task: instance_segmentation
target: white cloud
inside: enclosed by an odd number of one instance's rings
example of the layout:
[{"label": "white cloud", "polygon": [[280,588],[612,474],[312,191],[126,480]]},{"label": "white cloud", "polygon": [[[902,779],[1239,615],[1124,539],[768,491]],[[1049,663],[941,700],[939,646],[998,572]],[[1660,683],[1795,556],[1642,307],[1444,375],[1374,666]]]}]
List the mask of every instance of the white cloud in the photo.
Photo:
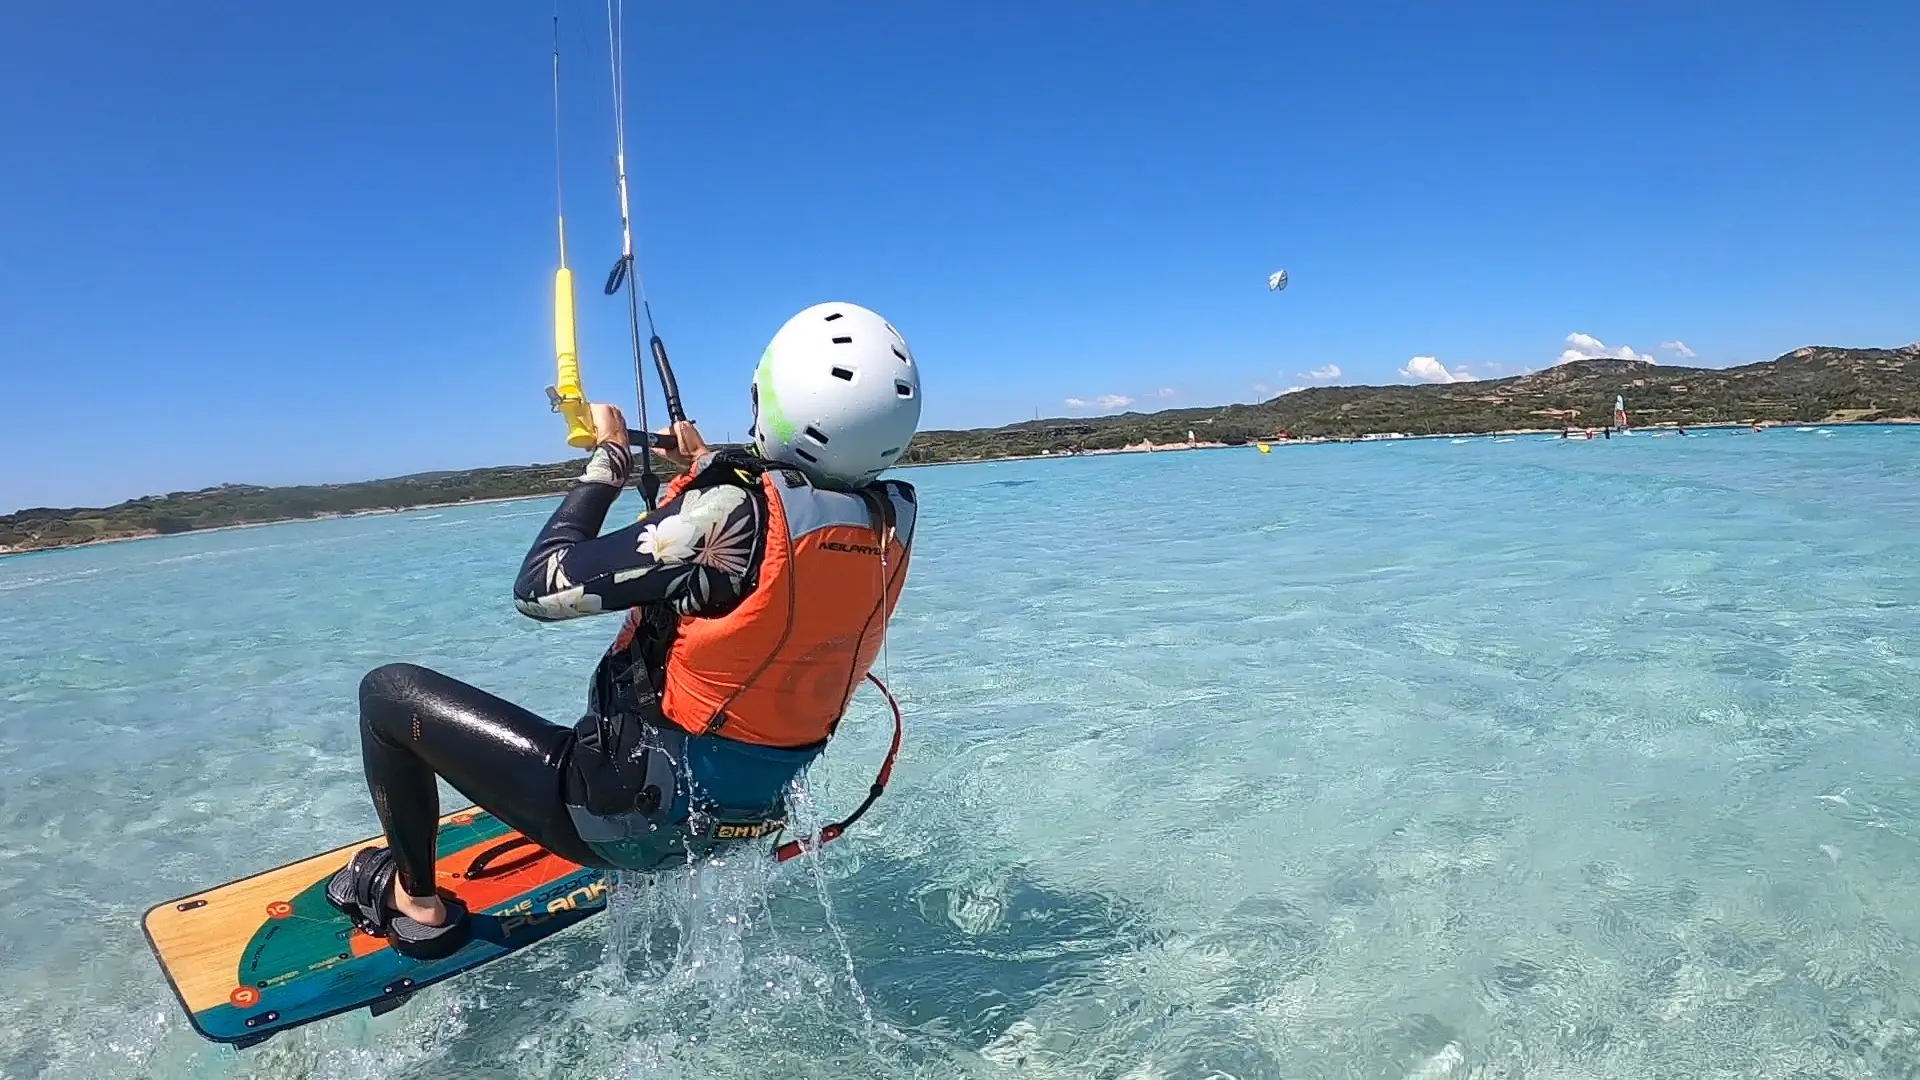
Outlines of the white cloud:
[{"label": "white cloud", "polygon": [[1255,393],[1263,398],[1271,395],[1271,390],[1269,386],[1262,382],[1254,382],[1253,389]]},{"label": "white cloud", "polygon": [[1428,383],[1449,383],[1473,381],[1465,367],[1450,371],[1433,356],[1412,356],[1405,367],[1399,369],[1398,373],[1402,378],[1417,382]]},{"label": "white cloud", "polygon": [[1320,382],[1331,381],[1340,378],[1342,371],[1337,365],[1329,364],[1302,374],[1301,377]]},{"label": "white cloud", "polygon": [[1660,347],[1664,350],[1672,352],[1685,359],[1695,358],[1696,354],[1684,341],[1676,340],[1662,341]]},{"label": "white cloud", "polygon": [[[1171,399],[1178,396],[1178,391],[1170,387],[1161,387],[1156,389],[1142,392],[1139,398],[1128,394],[1109,393],[1090,398],[1076,397],[1069,397],[1063,400],[1069,409],[1117,410],[1133,405],[1142,398],[1161,399]],[[1256,389],[1264,392],[1265,386],[1256,383]]]},{"label": "white cloud", "polygon": [[1077,397],[1068,397],[1065,401],[1066,406],[1071,409],[1095,408],[1105,410],[1119,409],[1132,404],[1135,399],[1129,396],[1117,394],[1105,394],[1089,400]]},{"label": "white cloud", "polygon": [[1281,391],[1279,396],[1283,396],[1305,390],[1308,387],[1297,385],[1290,386]]},{"label": "white cloud", "polygon": [[1598,339],[1588,334],[1576,332],[1568,334],[1565,340],[1569,347],[1560,354],[1555,364],[1563,364],[1588,359],[1610,359],[1633,360],[1651,363],[1654,359],[1647,354],[1639,353],[1627,345],[1611,349]]}]

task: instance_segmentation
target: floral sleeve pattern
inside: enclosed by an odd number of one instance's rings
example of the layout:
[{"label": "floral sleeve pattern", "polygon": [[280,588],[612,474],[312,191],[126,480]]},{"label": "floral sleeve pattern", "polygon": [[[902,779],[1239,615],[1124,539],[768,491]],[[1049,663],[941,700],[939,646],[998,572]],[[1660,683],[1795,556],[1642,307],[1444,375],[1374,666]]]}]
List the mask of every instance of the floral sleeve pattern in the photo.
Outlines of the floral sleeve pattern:
[{"label": "floral sleeve pattern", "polygon": [[686,615],[720,615],[743,597],[761,554],[765,512],[758,493],[730,483],[686,492],[634,524],[602,536],[592,536],[578,515],[568,516],[569,496],[529,553],[515,587],[516,608],[530,617],[548,622],[666,602]]}]

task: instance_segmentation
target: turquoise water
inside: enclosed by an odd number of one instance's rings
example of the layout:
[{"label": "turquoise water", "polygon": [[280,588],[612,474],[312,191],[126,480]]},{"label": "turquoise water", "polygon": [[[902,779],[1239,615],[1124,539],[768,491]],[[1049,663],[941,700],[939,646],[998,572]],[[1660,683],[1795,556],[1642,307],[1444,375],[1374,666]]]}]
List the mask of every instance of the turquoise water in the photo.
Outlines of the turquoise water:
[{"label": "turquoise water", "polygon": [[[359,769],[352,703],[360,674],[389,659],[424,662],[570,722],[613,619],[541,627],[511,611],[510,575],[551,503],[526,502],[249,529],[0,559],[0,1077],[1218,1077],[1858,1077],[1920,1070],[1920,739],[1920,429],[1836,428],[1583,442],[1472,439],[1143,455],[913,470],[924,501],[921,548],[886,663],[910,725],[895,784],[867,821],[820,859],[771,870],[750,859],[622,892],[618,913],[429,993],[389,1017],[328,1020],[239,1054],[193,1035],[143,943],[138,918],[150,904],[376,832]],[[881,709],[865,698],[812,785],[828,812],[857,802],[885,743]]]}]

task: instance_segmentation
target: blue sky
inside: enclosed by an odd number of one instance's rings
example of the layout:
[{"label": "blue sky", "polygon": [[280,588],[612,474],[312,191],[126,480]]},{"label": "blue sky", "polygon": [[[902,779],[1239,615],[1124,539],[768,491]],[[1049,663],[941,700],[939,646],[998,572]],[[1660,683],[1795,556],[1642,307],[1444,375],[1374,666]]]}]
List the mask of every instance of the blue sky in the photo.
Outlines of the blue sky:
[{"label": "blue sky", "polygon": [[[831,298],[873,306],[902,328],[924,367],[927,427],[977,426],[1033,417],[1244,400],[1315,381],[1386,383],[1439,370],[1489,376],[1550,365],[1564,353],[1622,350],[1673,360],[1677,341],[1712,366],[1766,359],[1803,344],[1898,345],[1920,338],[1920,4],[1280,4],[992,3],[636,4],[629,8],[629,140],[643,270],[691,412],[715,438],[743,432],[747,377],[766,338],[796,309]],[[0,8],[0,476],[0,507],[89,504],[221,482],[309,483],[567,456],[541,389],[552,379],[548,288],[554,261],[548,3],[15,3]],[[582,367],[591,397],[632,400],[622,305],[596,288],[618,249],[602,7],[562,2],[567,208],[582,309]],[[1265,275],[1284,265],[1293,284],[1269,295]]]}]

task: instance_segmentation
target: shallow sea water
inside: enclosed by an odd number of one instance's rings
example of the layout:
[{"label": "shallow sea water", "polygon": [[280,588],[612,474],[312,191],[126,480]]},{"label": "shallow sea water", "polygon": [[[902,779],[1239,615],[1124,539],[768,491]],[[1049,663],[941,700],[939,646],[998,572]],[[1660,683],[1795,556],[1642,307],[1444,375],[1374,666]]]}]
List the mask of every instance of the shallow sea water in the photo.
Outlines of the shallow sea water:
[{"label": "shallow sea water", "polygon": [[[1841,428],[1688,438],[1447,440],[1122,456],[910,470],[924,502],[921,546],[885,664],[909,725],[893,787],[864,822],[821,857],[773,869],[754,858],[621,887],[614,913],[427,993],[388,1017],[336,1017],[238,1053],[195,1036],[164,983],[138,928],[149,905],[377,832],[360,772],[352,703],[360,674],[391,659],[429,664],[570,723],[613,618],[542,627],[512,611],[510,575],[552,503],[533,501],[239,530],[0,559],[0,1077],[1030,1077],[1181,1078],[1864,1077],[1920,1074],[1920,429]],[[810,786],[824,813],[845,812],[864,792],[888,733],[879,704],[865,695]]]}]

